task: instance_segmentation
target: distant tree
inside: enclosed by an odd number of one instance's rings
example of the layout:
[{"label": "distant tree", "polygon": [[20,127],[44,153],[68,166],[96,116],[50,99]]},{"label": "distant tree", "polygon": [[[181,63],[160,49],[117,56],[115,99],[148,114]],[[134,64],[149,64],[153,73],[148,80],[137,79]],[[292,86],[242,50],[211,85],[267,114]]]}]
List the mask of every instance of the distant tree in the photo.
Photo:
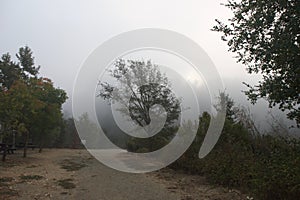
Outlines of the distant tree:
[{"label": "distant tree", "polygon": [[[178,118],[180,111],[180,101],[175,97],[170,89],[171,87],[167,77],[163,75],[155,65],[149,61],[146,62],[142,61],[128,60],[118,59],[114,65],[114,69],[110,71],[112,77],[121,85],[126,87],[119,88],[107,83],[100,83],[102,89],[99,94],[99,96],[110,101],[114,100],[124,105],[129,107],[130,116],[135,122],[141,126],[149,125],[150,123],[149,111],[152,105],[158,104],[163,106],[169,114],[167,118],[167,123],[171,123]],[[123,100],[128,98],[130,94],[130,100],[129,105]],[[146,85],[139,85],[144,83],[149,83]],[[114,89],[116,93],[113,93]]]},{"label": "distant tree", "polygon": [[232,98],[227,94],[224,92],[220,92],[219,96],[218,97],[217,96],[218,102],[215,106],[214,104],[215,109],[219,112],[224,112],[222,111],[226,110],[226,119],[232,121],[234,121],[236,118],[234,110],[234,102]]},{"label": "distant tree", "polygon": [[289,119],[295,120],[298,126],[300,126],[300,69],[299,65],[300,61],[300,0],[261,0],[255,1],[251,0],[247,0],[235,2],[230,0],[225,6],[232,10],[234,16],[229,21],[229,25],[217,20],[217,25],[213,27],[213,31],[223,32],[222,40],[226,41],[229,47],[229,51],[236,53],[237,61],[245,65],[249,73],[261,73],[264,79],[254,86],[244,83],[250,88],[245,93],[253,104],[260,98],[264,98],[268,100],[270,108],[276,105],[283,111],[287,110]]},{"label": "distant tree", "polygon": [[57,141],[57,146],[63,147],[66,148],[81,148],[84,146],[81,144],[81,140],[77,132],[77,131],[74,120],[73,118],[66,118],[68,119],[64,119],[63,125],[63,129],[60,133],[59,137]]},{"label": "distant tree", "polygon": [[[106,82],[100,82],[101,89],[98,96],[108,100],[112,103],[117,102],[128,108],[123,110],[120,109],[119,112],[125,114],[129,114],[132,120],[142,127],[150,124],[151,122],[150,109],[155,105],[159,105],[163,107],[167,113],[166,121],[162,131],[164,135],[158,136],[153,136],[153,140],[147,139],[150,142],[143,142],[142,138],[135,139],[134,143],[138,143],[137,140],[149,150],[153,150],[157,148],[156,143],[166,143],[173,136],[172,129],[178,128],[176,125],[177,121],[180,117],[180,100],[172,93],[171,86],[166,76],[160,72],[157,66],[150,61],[128,60],[118,59],[114,64],[114,68],[109,71],[112,78],[116,81],[116,85],[113,85]],[[130,99],[129,104],[125,99]],[[153,111],[159,113],[159,109]]]},{"label": "distant tree", "polygon": [[89,113],[84,113],[77,119],[75,119],[75,123],[77,127],[78,133],[84,133],[80,138],[85,141],[85,146],[90,149],[98,149],[101,143],[99,135],[100,130],[96,123],[91,120],[88,114]]}]

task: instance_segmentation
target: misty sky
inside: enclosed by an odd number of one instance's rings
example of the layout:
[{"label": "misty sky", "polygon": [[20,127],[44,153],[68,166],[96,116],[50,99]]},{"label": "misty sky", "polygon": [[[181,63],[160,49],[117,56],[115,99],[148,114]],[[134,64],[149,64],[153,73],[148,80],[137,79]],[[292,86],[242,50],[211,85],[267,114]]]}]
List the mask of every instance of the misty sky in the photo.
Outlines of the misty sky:
[{"label": "misty sky", "polygon": [[[41,75],[51,78],[57,86],[66,90],[71,98],[73,84],[77,72],[84,61],[95,48],[108,39],[123,32],[141,28],[160,28],[167,29],[181,33],[198,43],[208,54],[213,61],[223,79],[226,89],[238,104],[249,105],[257,121],[263,120],[268,109],[263,100],[255,107],[247,103],[245,95],[240,91],[244,88],[241,82],[256,83],[260,76],[254,75],[248,75],[244,67],[240,64],[236,64],[233,53],[228,53],[226,43],[220,40],[220,34],[209,30],[214,26],[216,17],[224,21],[231,17],[230,10],[219,4],[227,2],[218,0],[207,1],[191,0],[187,1],[169,0],[158,1],[134,0],[99,0],[95,1],[87,0],[26,0],[21,1],[11,0],[0,0],[0,54],[8,52],[14,55],[21,46],[28,45],[34,52],[36,64],[41,65]],[[64,110],[70,110],[70,103],[65,103]],[[264,110],[264,115],[257,111]]]}]

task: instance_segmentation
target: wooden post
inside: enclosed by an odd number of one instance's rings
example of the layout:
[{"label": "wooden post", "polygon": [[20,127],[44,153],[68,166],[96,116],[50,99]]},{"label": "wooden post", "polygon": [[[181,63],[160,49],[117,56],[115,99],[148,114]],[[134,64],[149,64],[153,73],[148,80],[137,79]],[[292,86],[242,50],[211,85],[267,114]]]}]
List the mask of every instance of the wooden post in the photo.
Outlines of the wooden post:
[{"label": "wooden post", "polygon": [[26,134],[25,137],[24,148],[23,157],[25,158],[27,155],[27,148],[29,136],[29,134],[27,130],[25,133]]}]

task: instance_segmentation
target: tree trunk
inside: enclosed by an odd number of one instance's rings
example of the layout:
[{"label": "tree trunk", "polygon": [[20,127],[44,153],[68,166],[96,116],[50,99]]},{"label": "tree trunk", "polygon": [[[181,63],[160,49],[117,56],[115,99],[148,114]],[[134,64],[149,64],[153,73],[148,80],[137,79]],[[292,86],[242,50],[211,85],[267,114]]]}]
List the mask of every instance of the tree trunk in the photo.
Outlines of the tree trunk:
[{"label": "tree trunk", "polygon": [[24,144],[24,148],[23,157],[25,158],[27,155],[27,148],[29,136],[28,132],[26,132]]},{"label": "tree trunk", "polygon": [[42,151],[42,145],[43,147],[42,143],[40,143],[39,148],[39,153],[43,152]]},{"label": "tree trunk", "polygon": [[7,153],[7,147],[6,143],[4,143],[3,150],[3,152],[2,161],[5,162]]}]

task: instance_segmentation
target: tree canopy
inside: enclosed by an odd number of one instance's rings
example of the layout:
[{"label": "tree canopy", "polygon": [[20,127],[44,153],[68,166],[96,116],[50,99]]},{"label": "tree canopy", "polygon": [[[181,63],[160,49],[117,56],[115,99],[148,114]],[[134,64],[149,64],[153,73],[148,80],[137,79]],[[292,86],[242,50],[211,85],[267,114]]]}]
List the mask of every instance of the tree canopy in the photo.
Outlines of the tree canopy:
[{"label": "tree canopy", "polygon": [[224,5],[233,11],[233,17],[226,23],[217,20],[217,25],[213,27],[213,31],[223,32],[222,40],[226,41],[229,47],[229,51],[236,53],[237,61],[245,65],[249,73],[260,73],[263,77],[261,81],[256,85],[252,86],[246,83],[243,83],[248,86],[249,90],[244,92],[253,104],[260,98],[265,98],[269,103],[270,108],[277,105],[283,111],[288,111],[288,118],[296,121],[297,125],[300,126],[300,69],[299,65],[300,61],[300,0],[244,0],[239,2],[231,1]]},{"label": "tree canopy", "polygon": [[66,101],[67,96],[64,90],[54,87],[53,83],[50,79],[42,77],[38,77],[40,67],[35,67],[33,53],[30,48],[26,46],[19,49],[18,55],[16,53],[17,62],[13,61],[8,53],[3,55],[0,61],[0,113],[1,135],[2,139],[10,138],[14,129],[18,133],[24,136],[25,140],[24,156],[26,156],[26,146],[28,141],[29,135],[39,138],[38,142],[41,144],[49,134],[59,126],[62,121],[61,105]]},{"label": "tree canopy", "polygon": [[[147,132],[149,138],[139,138],[131,137],[127,140],[129,141],[127,146],[129,151],[135,151],[142,147],[144,151],[153,151],[158,149],[171,141],[175,134],[175,130],[177,130],[180,118],[181,108],[180,109],[181,100],[172,92],[170,83],[167,77],[159,70],[158,66],[150,61],[136,60],[129,60],[119,59],[114,62],[113,67],[109,72],[109,74],[115,84],[104,82],[99,82],[100,88],[98,96],[109,101],[110,103],[114,103],[118,102],[125,107],[117,109],[120,113],[125,115],[130,116],[130,120],[134,121],[140,127],[145,127],[153,122],[149,132]],[[164,107],[166,114],[165,122],[160,132],[153,136],[151,131],[156,130],[156,123],[159,118],[158,116],[162,116],[163,114],[158,105]]]},{"label": "tree canopy", "polygon": [[[171,125],[179,118],[180,112],[180,101],[171,90],[171,86],[166,76],[160,72],[157,66],[150,61],[128,60],[118,59],[114,65],[114,69],[110,71],[110,75],[123,87],[117,87],[105,82],[100,82],[101,88],[99,92],[99,96],[105,99],[112,100],[119,102],[128,108],[131,119],[141,126],[145,126],[150,124],[150,110],[152,106],[157,105],[163,106],[167,113],[166,125]],[[129,104],[125,99],[130,99]],[[121,112],[125,112],[122,109]]]}]

